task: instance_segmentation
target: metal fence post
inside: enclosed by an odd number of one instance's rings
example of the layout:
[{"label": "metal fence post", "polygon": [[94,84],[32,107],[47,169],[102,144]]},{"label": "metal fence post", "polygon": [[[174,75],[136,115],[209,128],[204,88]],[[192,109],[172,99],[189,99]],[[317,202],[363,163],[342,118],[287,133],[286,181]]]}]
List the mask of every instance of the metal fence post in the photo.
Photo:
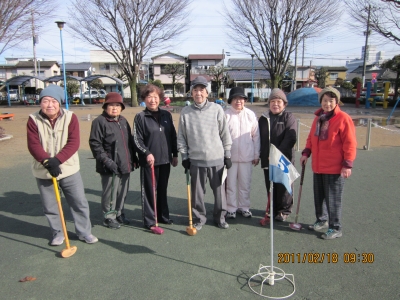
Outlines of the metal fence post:
[{"label": "metal fence post", "polygon": [[372,124],[371,119],[368,119],[367,124],[367,132],[366,141],[366,145],[364,145],[364,150],[370,150],[370,144],[371,130]]},{"label": "metal fence post", "polygon": [[297,126],[296,141],[296,151],[299,151],[299,147],[300,133],[300,119],[297,119]]}]

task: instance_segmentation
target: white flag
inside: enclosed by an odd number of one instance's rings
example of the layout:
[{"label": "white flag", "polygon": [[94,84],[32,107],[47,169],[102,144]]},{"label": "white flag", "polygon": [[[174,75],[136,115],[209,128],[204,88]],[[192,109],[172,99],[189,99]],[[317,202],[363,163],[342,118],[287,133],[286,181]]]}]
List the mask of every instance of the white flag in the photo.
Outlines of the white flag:
[{"label": "white flag", "polygon": [[270,180],[276,183],[280,183],[284,185],[289,193],[292,194],[291,184],[300,176],[296,169],[286,157],[272,144],[270,145],[269,164],[269,176]]}]

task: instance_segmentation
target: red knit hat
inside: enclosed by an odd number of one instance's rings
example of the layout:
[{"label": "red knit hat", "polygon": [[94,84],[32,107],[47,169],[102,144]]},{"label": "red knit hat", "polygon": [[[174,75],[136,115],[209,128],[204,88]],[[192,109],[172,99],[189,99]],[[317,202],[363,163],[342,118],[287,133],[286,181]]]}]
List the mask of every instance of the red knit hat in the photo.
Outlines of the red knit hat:
[{"label": "red knit hat", "polygon": [[111,92],[107,94],[105,98],[105,101],[102,107],[104,109],[106,109],[107,105],[111,103],[120,103],[123,111],[125,109],[125,105],[124,105],[122,96],[119,93],[115,92]]}]

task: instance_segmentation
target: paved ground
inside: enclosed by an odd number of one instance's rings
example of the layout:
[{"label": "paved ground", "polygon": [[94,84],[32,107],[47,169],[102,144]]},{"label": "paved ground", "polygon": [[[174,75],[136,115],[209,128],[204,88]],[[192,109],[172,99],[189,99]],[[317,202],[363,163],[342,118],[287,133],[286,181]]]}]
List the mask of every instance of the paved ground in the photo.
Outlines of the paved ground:
[{"label": "paved ground", "polygon": [[[94,162],[89,151],[84,149],[80,153],[82,170],[87,198],[90,204],[93,232],[100,240],[98,244],[88,245],[78,240],[75,234],[68,208],[64,208],[71,244],[78,247],[76,254],[68,259],[61,258],[59,253],[65,246],[53,247],[48,245],[50,231],[42,212],[39,194],[29,166],[30,158],[26,155],[16,158],[10,153],[20,151],[9,147],[10,154],[3,153],[1,160],[9,160],[11,156],[18,162],[5,164],[1,169],[0,191],[1,299],[222,299],[258,299],[247,285],[248,278],[257,272],[259,264],[269,265],[271,260],[270,241],[270,229],[259,226],[266,203],[266,195],[262,173],[259,167],[254,169],[251,195],[253,219],[238,218],[229,222],[230,228],[224,231],[212,225],[212,216],[208,214],[209,223],[195,236],[188,236],[185,231],[187,224],[187,205],[185,176],[181,167],[173,168],[169,188],[169,201],[171,216],[176,224],[164,227],[165,235],[157,236],[142,228],[139,192],[139,172],[135,171],[131,177],[131,186],[126,207],[126,215],[133,221],[130,225],[114,231],[101,226],[102,217],[100,211],[100,178],[94,171]],[[316,234],[305,229],[298,232],[291,230],[288,226],[294,219],[294,212],[287,222],[277,224],[274,233],[274,264],[288,273],[294,275],[296,291],[291,299],[400,299],[398,279],[400,274],[399,193],[399,146],[381,148],[374,148],[370,151],[359,150],[352,177],[346,181],[343,216],[343,238],[331,241],[321,240]],[[309,165],[305,177],[299,221],[305,226],[314,221],[312,194],[312,174]],[[290,285],[277,281],[275,286],[266,288],[271,296],[281,296],[290,292]],[[298,257],[302,258],[309,253],[326,256],[321,263],[298,262]],[[277,263],[280,253],[293,253],[294,260],[287,263]],[[360,262],[346,263],[347,253],[355,253]],[[208,212],[212,211],[212,197],[209,189],[206,196]],[[36,281],[20,283],[19,279],[32,275]],[[369,254],[372,263],[362,263],[364,253]],[[337,263],[327,261],[336,254]],[[296,201],[299,181],[294,189]],[[391,139],[398,139],[399,134],[392,134]],[[10,145],[10,140],[1,145]]]}]

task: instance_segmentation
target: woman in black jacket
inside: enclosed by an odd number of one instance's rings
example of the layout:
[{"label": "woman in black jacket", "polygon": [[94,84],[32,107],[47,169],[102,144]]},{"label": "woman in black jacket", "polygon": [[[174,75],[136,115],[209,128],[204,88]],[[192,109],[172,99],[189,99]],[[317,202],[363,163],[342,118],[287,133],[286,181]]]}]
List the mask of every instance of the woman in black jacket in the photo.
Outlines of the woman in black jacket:
[{"label": "woman in black jacket", "polygon": [[120,115],[125,108],[121,94],[113,92],[109,92],[105,98],[105,102],[102,107],[104,112],[93,121],[89,141],[90,148],[96,161],[96,171],[101,175],[102,191],[102,197],[101,202],[104,218],[103,225],[113,229],[119,229],[122,223],[126,225],[130,222],[125,218],[124,209],[124,205],[129,186],[130,173],[138,166],[138,161],[134,151],[131,129],[126,119]]},{"label": "woman in black jacket", "polygon": [[[282,90],[276,88],[272,90],[268,100],[269,110],[261,116],[259,120],[260,140],[260,144],[261,151],[260,156],[261,162],[261,166],[264,170],[265,182],[269,198],[270,183],[269,174],[269,159],[270,143],[277,147],[291,162],[293,165],[294,161],[294,146],[296,142],[296,128],[295,119],[293,115],[285,110],[288,103],[286,96]],[[273,212],[272,216],[278,221],[285,221],[290,213],[293,205],[293,197],[287,191],[284,185],[279,183],[274,183],[273,188]]]},{"label": "woman in black jacket", "polygon": [[141,172],[141,186],[143,221],[146,228],[151,229],[156,224],[154,212],[154,203],[152,185],[151,167],[154,166],[157,200],[157,221],[164,224],[172,224],[173,222],[169,217],[169,210],[167,200],[167,189],[170,172],[170,164],[174,167],[178,164],[177,138],[176,132],[170,112],[159,108],[160,99],[163,99],[163,91],[155,85],[147,84],[141,92],[141,97],[146,105],[146,109],[135,116],[133,130],[135,149],[138,153]]}]

